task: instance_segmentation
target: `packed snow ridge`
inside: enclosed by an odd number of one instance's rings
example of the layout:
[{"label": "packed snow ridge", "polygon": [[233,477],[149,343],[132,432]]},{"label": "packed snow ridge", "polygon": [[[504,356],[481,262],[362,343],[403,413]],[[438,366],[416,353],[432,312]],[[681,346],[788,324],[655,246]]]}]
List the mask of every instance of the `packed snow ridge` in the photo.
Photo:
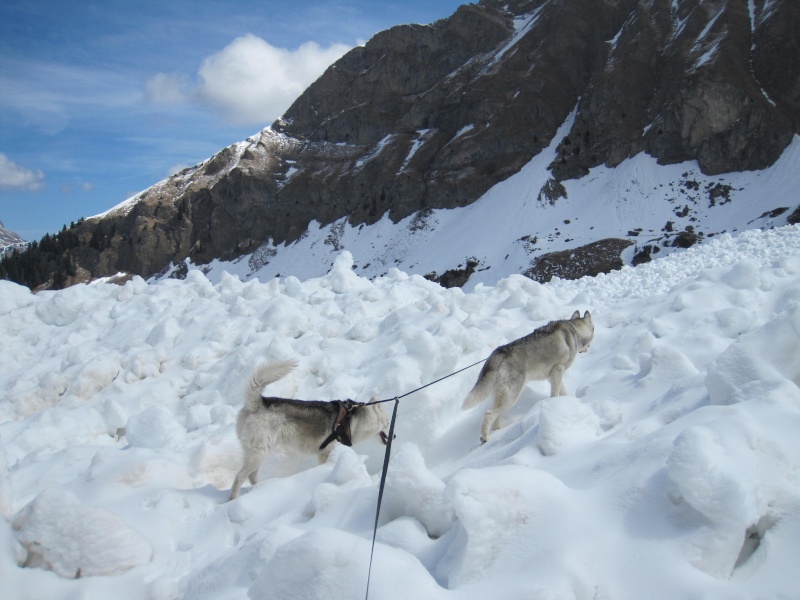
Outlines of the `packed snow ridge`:
[{"label": "packed snow ridge", "polygon": [[461,402],[477,377],[477,366],[400,400],[395,439],[377,537],[370,598],[436,598],[715,599],[792,598],[797,591],[796,562],[800,543],[800,227],[717,236],[703,246],[604,276],[540,284],[516,275],[466,294],[393,269],[372,281],[354,273],[352,255],[342,251],[326,275],[303,281],[295,277],[245,282],[225,274],[215,284],[197,270],[182,281],[98,283],[38,294],[6,281],[0,282],[0,546],[0,574],[5,598],[220,599],[351,598],[364,596],[383,447],[376,441],[336,449],[324,465],[309,457],[273,456],[261,467],[261,482],[230,503],[226,500],[241,458],[234,425],[247,376],[259,361],[295,358],[300,367],[267,392],[307,400],[393,398],[486,357],[494,348],[578,309],[593,312],[595,341],[566,374],[565,385],[574,395],[551,399],[547,382],[530,383],[498,432],[483,446],[477,436],[483,410],[461,411]]}]

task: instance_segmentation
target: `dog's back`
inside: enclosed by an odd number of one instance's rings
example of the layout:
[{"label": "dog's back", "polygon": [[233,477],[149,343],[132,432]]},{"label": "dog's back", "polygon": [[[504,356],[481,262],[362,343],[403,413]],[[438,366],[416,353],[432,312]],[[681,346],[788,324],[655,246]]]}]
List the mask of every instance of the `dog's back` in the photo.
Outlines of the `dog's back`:
[{"label": "dog's back", "polygon": [[574,318],[567,320],[553,321],[529,334],[498,349],[505,357],[509,367],[524,373],[526,381],[546,379],[554,367],[559,366],[566,370],[572,363],[578,353],[586,351],[591,340],[593,329],[584,327],[584,318]]},{"label": "dog's back", "polygon": [[532,380],[548,379],[551,384],[551,396],[566,395],[562,380],[563,373],[572,364],[578,352],[586,352],[592,339],[594,330],[590,313],[586,312],[582,318],[577,310],[569,320],[552,321],[528,335],[497,348],[493,351],[482,368],[475,385],[464,400],[462,406],[464,410],[474,407],[490,395],[494,395],[494,406],[487,413],[481,428],[481,440],[486,441],[489,429],[498,426],[500,414],[515,403],[525,383]]},{"label": "dog's back", "polygon": [[285,361],[270,363],[262,363],[254,370],[249,379],[245,389],[245,408],[251,411],[256,411],[262,407],[262,391],[264,387],[281,379],[293,371],[297,366],[297,361],[293,360],[287,360]]}]

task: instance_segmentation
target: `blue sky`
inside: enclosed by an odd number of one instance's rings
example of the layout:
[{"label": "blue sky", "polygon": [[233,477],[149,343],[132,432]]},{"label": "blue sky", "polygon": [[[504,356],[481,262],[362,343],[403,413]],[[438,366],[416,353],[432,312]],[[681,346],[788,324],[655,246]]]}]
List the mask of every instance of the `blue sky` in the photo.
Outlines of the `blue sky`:
[{"label": "blue sky", "polygon": [[268,126],[338,56],[380,31],[401,23],[429,23],[452,14],[466,0],[292,0],[169,0],[6,0],[0,4],[0,219],[5,227],[32,241],[83,217],[95,216],[183,167],[190,166]]}]

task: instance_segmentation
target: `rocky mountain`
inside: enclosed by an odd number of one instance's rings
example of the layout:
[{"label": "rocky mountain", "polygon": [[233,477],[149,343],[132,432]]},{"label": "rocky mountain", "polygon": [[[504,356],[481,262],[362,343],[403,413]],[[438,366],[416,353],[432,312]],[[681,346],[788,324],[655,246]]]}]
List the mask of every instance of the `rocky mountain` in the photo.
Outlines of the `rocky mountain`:
[{"label": "rocky mountain", "polygon": [[0,256],[4,255],[6,252],[10,252],[16,249],[21,249],[27,246],[27,242],[16,233],[5,228],[4,224],[0,220]]},{"label": "rocky mountain", "polygon": [[[498,269],[496,260],[470,252],[468,243],[448,264],[418,258],[412,264],[373,234],[371,250],[354,258],[378,275],[392,265],[459,284],[488,269],[500,276],[512,268],[544,281],[553,275],[575,277],[646,259],[659,249],[684,246],[724,230],[790,223],[800,199],[791,196],[794,180],[776,188],[782,196],[758,200],[756,180],[727,175],[773,168],[786,155],[800,129],[800,4],[792,0],[483,0],[460,7],[451,17],[429,25],[405,25],[383,31],[336,62],[277,121],[252,138],[225,149],[207,161],[159,183],[103,215],[83,221],[70,230],[60,258],[43,253],[41,260],[57,270],[68,264],[71,275],[25,283],[51,285],[57,279],[68,283],[123,272],[150,277],[184,265],[248,259],[251,274],[296,251],[302,241],[323,227],[327,254],[340,249],[344,228],[376,227],[387,221],[413,233],[422,229],[447,237],[438,210],[467,208],[492,195],[492,219],[508,211],[508,233],[498,221],[491,233],[506,259],[523,247],[526,261]],[[563,224],[604,211],[624,214],[601,232],[587,226],[579,236],[562,235],[545,211],[569,204]],[[637,174],[623,167],[644,156],[655,166],[690,165],[654,178],[662,190],[643,188]],[[718,219],[710,207],[736,204],[738,217]],[[621,168],[613,182],[597,188],[595,173]],[[523,221],[509,208],[522,197],[530,200]],[[513,194],[498,199],[498,188],[514,178]],[[621,204],[629,201],[635,189],[637,210],[626,216]],[[662,221],[645,225],[641,215],[650,211]],[[537,171],[522,182],[521,173]]]}]

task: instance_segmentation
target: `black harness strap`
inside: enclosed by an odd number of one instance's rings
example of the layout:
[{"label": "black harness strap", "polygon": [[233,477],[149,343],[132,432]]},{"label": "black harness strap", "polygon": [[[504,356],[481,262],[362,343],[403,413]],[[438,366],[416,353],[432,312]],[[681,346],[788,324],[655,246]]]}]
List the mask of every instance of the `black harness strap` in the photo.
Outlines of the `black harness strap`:
[{"label": "black harness strap", "polygon": [[353,413],[364,404],[358,403],[348,400],[344,401],[334,401],[339,407],[339,413],[336,420],[333,425],[331,433],[320,446],[318,450],[322,450],[335,440],[347,446],[352,446],[352,441],[350,424]]}]

